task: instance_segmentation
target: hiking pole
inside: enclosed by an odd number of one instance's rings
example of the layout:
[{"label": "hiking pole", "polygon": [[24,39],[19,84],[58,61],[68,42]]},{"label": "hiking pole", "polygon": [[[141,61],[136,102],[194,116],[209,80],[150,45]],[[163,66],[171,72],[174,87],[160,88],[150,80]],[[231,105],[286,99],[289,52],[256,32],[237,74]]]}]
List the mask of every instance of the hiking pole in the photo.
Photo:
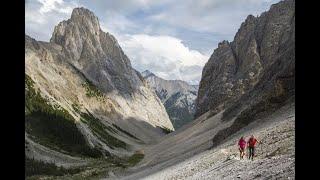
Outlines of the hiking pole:
[{"label": "hiking pole", "polygon": [[248,160],[249,158],[249,154],[250,156],[249,151],[249,149],[250,148],[246,147],[247,154],[246,155]]},{"label": "hiking pole", "polygon": [[[259,141],[260,150],[261,150],[261,152],[262,152],[262,146],[261,146],[263,144],[262,141]],[[262,153],[261,153],[262,154]]]}]

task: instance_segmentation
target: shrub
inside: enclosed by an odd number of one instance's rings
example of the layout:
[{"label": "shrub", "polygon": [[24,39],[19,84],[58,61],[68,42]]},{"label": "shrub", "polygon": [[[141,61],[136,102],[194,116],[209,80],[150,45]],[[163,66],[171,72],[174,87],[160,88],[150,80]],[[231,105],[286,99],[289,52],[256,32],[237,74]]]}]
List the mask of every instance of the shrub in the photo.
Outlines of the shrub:
[{"label": "shrub", "polygon": [[99,100],[103,97],[103,93],[92,83],[88,80],[86,78],[86,82],[81,85],[86,89],[86,95],[89,97],[95,97]]},{"label": "shrub", "polygon": [[26,157],[25,160],[25,176],[43,175],[47,175],[60,176],[67,174],[75,174],[80,172],[82,170],[79,168],[70,168],[68,169],[61,167],[56,166],[54,163],[49,163],[40,161]]},{"label": "shrub", "polygon": [[130,158],[126,161],[129,163],[129,166],[133,166],[137,164],[139,162],[144,158],[144,154],[142,153],[137,153],[136,151],[136,153],[129,157]]}]

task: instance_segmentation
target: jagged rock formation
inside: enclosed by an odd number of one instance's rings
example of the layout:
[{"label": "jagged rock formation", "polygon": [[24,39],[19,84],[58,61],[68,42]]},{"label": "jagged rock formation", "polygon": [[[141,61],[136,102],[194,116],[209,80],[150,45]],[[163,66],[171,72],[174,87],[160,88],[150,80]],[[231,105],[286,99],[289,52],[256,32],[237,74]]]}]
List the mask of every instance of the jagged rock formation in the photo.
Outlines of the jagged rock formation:
[{"label": "jagged rock formation", "polygon": [[147,70],[141,73],[148,83],[155,91],[158,96],[164,105],[171,121],[172,121],[174,128],[177,129],[194,119],[193,118],[195,111],[195,100],[197,96],[197,89],[198,87],[194,85],[190,85],[186,82],[179,80],[166,80],[159,77]]},{"label": "jagged rock formation", "polygon": [[84,164],[83,160],[79,161],[73,157],[86,156],[97,157],[98,150],[107,156],[126,157],[145,144],[156,143],[164,134],[161,128],[174,130],[163,105],[156,95],[148,86],[138,72],[133,69],[128,58],[123,52],[116,40],[111,34],[103,32],[100,28],[98,18],[89,10],[82,8],[75,8],[72,13],[71,18],[58,24],[55,28],[50,42],[40,42],[26,35],[25,40],[26,104],[26,156],[39,160],[64,165],[80,162]]},{"label": "jagged rock formation", "polygon": [[277,93],[285,93],[288,89],[294,87],[294,72],[295,50],[295,4],[293,0],[287,0],[271,6],[270,11],[262,13],[260,17],[256,17],[249,15],[236,34],[232,42],[222,41],[218,46],[203,69],[202,76],[198,93],[198,97],[196,102],[197,106],[195,117],[199,117],[202,114],[210,110],[215,113],[230,106],[245,94],[260,84],[260,90],[266,90],[265,86],[275,86]]},{"label": "jagged rock formation", "polygon": [[86,9],[82,8],[77,8],[73,10],[70,20],[63,21],[56,26],[49,42],[57,44],[63,47],[63,52],[68,60],[86,76],[92,82],[106,93],[113,91],[116,91],[122,94],[131,94],[135,91],[137,91],[140,86],[143,86],[142,82],[133,68],[132,68],[128,57],[124,54],[117,41],[111,34],[103,32],[100,28],[98,18],[93,13]]}]

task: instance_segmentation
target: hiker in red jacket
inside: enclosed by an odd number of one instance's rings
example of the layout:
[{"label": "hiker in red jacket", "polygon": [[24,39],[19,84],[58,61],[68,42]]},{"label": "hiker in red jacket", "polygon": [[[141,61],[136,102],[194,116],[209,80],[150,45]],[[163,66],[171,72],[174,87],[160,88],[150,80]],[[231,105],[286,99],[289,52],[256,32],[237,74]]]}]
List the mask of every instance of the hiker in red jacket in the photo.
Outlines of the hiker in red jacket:
[{"label": "hiker in red jacket", "polygon": [[252,134],[249,140],[248,139],[249,154],[249,159],[251,158],[252,161],[255,154],[255,146],[257,142],[258,144],[258,141]]},{"label": "hiker in red jacket", "polygon": [[245,154],[246,141],[245,141],[244,137],[241,137],[238,143],[239,147],[240,155],[240,159],[243,159],[243,157]]}]

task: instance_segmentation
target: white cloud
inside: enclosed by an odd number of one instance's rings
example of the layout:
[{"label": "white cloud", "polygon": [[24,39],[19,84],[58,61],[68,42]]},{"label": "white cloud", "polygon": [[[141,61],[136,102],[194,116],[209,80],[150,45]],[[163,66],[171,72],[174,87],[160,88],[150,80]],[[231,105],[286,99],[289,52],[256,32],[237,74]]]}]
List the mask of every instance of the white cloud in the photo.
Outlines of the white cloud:
[{"label": "white cloud", "polygon": [[49,41],[50,38],[53,31],[54,26],[58,24],[61,21],[70,18],[73,8],[81,6],[75,2],[71,1],[72,2],[66,2],[62,0],[35,0],[26,2],[25,13],[26,34],[38,40]]},{"label": "white cloud", "polygon": [[103,30],[114,35],[128,56],[131,60],[134,67],[141,71],[148,69],[160,76],[167,79],[181,79],[191,82],[195,82],[200,79],[202,67],[209,57],[213,50],[219,42],[225,39],[231,41],[240,25],[249,14],[257,15],[269,8],[271,4],[278,2],[280,0],[178,0],[174,1],[168,0],[98,0],[93,1],[81,0],[30,0],[26,2],[26,33],[37,40],[48,41],[55,26],[61,21],[69,18],[74,7],[82,6],[87,8],[94,12],[98,17]]},{"label": "white cloud", "polygon": [[[118,36],[119,42],[121,46],[124,50],[126,54],[130,57],[133,67],[141,71],[148,69],[164,79],[177,79],[195,83],[199,81],[201,77],[202,68],[207,61],[210,56],[202,54],[198,51],[190,49],[183,44],[181,40],[174,37],[168,36],[154,36],[143,34],[137,34],[135,35]],[[192,74],[185,69],[193,69],[194,71]]]},{"label": "white cloud", "polygon": [[54,9],[56,9],[56,4],[61,4],[64,2],[61,0],[38,0],[42,5],[39,10],[40,13],[46,13],[52,11]]},{"label": "white cloud", "polygon": [[77,6],[77,3],[75,2],[65,2],[62,0],[38,0],[38,2],[42,4],[42,5],[39,10],[39,11],[41,14],[48,13],[52,11],[55,11],[61,13],[65,13],[69,14],[71,13],[73,8]]},{"label": "white cloud", "polygon": [[218,34],[223,35],[227,35],[232,38],[241,24],[249,14],[257,15],[269,8],[271,4],[278,2],[280,0],[200,0],[196,1],[192,0],[178,0],[173,2],[166,8],[162,11],[153,14],[148,17],[151,21],[165,24],[188,29],[190,29],[200,32],[209,32]]},{"label": "white cloud", "polygon": [[138,28],[138,26],[127,18],[126,16],[119,14],[111,12],[105,12],[105,14],[104,19],[99,19],[100,21],[100,25],[102,30],[106,32],[110,32],[111,34],[115,34],[120,33],[127,32],[132,29],[137,28]]},{"label": "white cloud", "polygon": [[73,8],[76,4],[75,2],[67,2],[69,3],[62,1],[64,0],[38,0],[38,2],[42,4],[42,5],[39,10],[39,11],[41,14],[48,13],[52,11],[55,11],[61,13],[71,13]]}]

